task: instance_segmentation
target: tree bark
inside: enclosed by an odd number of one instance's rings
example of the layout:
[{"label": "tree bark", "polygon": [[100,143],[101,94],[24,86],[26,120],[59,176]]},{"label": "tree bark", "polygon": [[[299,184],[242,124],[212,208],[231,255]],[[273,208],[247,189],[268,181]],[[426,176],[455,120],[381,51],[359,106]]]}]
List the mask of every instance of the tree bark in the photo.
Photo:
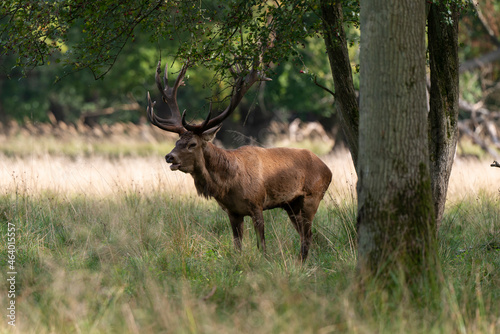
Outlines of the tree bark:
[{"label": "tree bark", "polygon": [[362,28],[360,61],[361,65],[360,99],[358,175],[358,271],[362,277],[376,277],[382,285],[390,285],[391,274],[396,273],[408,283],[420,284],[434,278],[433,274],[436,267],[435,222],[429,169],[426,88],[425,2],[412,0],[366,0],[361,3],[361,24]]},{"label": "tree bark", "polygon": [[345,31],[343,27],[343,22],[342,1],[320,0],[321,12],[321,16],[323,27],[324,38],[331,69],[334,83],[334,94],[338,109],[341,128],[343,132],[355,166],[357,166],[358,156],[358,138],[359,116],[359,109],[353,82],[351,66],[348,53]]},{"label": "tree bark", "polygon": [[452,8],[451,23],[446,20],[449,16],[446,5],[440,4],[432,4],[428,16],[428,43],[430,66],[430,109],[428,117],[429,131],[429,154],[435,215],[437,226],[441,221],[443,216],[448,186],[458,139],[459,66],[458,51],[458,22],[459,16],[457,8]]}]

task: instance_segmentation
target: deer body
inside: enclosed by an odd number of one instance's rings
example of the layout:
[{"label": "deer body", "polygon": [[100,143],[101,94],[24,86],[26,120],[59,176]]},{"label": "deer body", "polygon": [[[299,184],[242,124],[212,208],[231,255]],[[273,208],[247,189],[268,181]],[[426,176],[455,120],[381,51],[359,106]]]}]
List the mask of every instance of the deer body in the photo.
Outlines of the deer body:
[{"label": "deer body", "polygon": [[316,194],[322,198],[331,180],[331,173],[327,166],[316,156],[307,150],[287,148],[276,148],[266,149],[258,147],[245,146],[235,150],[223,150],[208,142],[203,150],[204,164],[197,166],[192,174],[198,193],[206,197],[214,197],[226,211],[242,215],[251,215],[255,208],[263,210],[286,206],[294,200],[301,197],[308,197]]},{"label": "deer body", "polygon": [[[154,103],[149,99],[148,115],[152,123],[165,130],[179,133],[180,137],[174,148],[165,158],[171,169],[191,174],[198,194],[208,198],[213,197],[228,215],[232,227],[234,244],[237,249],[241,249],[244,216],[248,216],[252,218],[257,235],[258,245],[265,251],[263,210],[282,208],[287,212],[291,221],[301,238],[301,260],[306,259],[311,241],[311,232],[312,222],[320,202],[329,186],[332,177],[331,170],[315,155],[306,149],[278,148],[265,148],[246,146],[233,150],[226,150],[215,146],[211,141],[220,127],[221,122],[236,106],[239,100],[252,83],[258,79],[256,71],[252,70],[245,79],[240,78],[233,93],[229,107],[220,115],[211,120],[209,115],[202,125],[190,125],[185,123],[183,114],[180,125],[180,113],[174,114],[174,119],[161,119],[153,113]],[[164,90],[158,78],[159,69],[157,75],[157,83],[171,109],[178,109],[174,98],[167,95],[168,90],[175,92],[181,82],[178,78],[173,89],[168,87]]]}]

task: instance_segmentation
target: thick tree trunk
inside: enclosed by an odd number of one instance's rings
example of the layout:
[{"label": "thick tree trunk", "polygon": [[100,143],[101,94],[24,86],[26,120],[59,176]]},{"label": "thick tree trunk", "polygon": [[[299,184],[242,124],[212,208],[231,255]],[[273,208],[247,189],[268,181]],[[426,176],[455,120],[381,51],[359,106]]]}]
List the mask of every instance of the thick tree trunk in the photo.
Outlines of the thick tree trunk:
[{"label": "thick tree trunk", "polygon": [[320,0],[321,10],[321,14],[325,43],[333,77],[335,92],[335,100],[338,106],[339,117],[341,126],[355,166],[357,166],[358,154],[358,134],[359,110],[353,83],[351,66],[348,53],[345,31],[343,27],[343,18],[342,5],[341,1]]},{"label": "thick tree trunk", "polygon": [[360,101],[358,174],[358,270],[363,277],[378,277],[382,284],[389,284],[391,273],[399,272],[408,283],[420,283],[432,278],[436,263],[435,230],[434,210],[429,172],[427,114],[425,75],[426,50],[425,41],[425,2],[412,0],[366,0],[361,2],[361,24],[363,31],[361,37],[361,97]]},{"label": "thick tree trunk", "polygon": [[450,15],[445,5],[432,4],[428,16],[428,46],[429,50],[431,86],[430,91],[430,109],[428,117],[429,131],[429,153],[435,214],[437,225],[441,222],[443,216],[449,179],[451,173],[458,137],[459,66],[458,51],[458,10],[454,9],[451,15],[452,23],[445,19]]}]

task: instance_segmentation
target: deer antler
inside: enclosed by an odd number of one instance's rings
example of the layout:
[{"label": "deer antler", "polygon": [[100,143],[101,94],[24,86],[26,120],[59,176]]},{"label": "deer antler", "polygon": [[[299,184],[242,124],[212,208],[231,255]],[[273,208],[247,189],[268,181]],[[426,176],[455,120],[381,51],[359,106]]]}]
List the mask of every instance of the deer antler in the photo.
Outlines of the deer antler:
[{"label": "deer antler", "polygon": [[168,64],[165,66],[163,84],[160,78],[161,70],[161,59],[158,63],[155,75],[155,79],[158,89],[162,95],[164,102],[166,102],[170,109],[171,114],[169,118],[162,118],[156,115],[153,109],[156,101],[152,102],[148,91],[148,101],[147,114],[151,123],[164,130],[180,134],[183,134],[187,130],[183,127],[179,108],[177,102],[177,91],[178,87],[185,84],[183,80],[188,67],[189,67],[189,61],[184,64],[172,88],[168,84]]},{"label": "deer antler", "polygon": [[229,70],[236,79],[232,92],[230,102],[227,108],[217,116],[212,119],[212,103],[210,103],[209,113],[204,122],[198,125],[192,124],[188,124],[185,120],[185,111],[181,116],[177,102],[177,91],[178,87],[185,84],[183,79],[189,65],[189,61],[184,64],[173,86],[168,86],[168,65],[165,66],[163,84],[160,77],[161,71],[161,61],[159,61],[155,75],[155,81],[164,101],[168,104],[171,114],[169,118],[162,118],[154,113],[154,107],[156,103],[151,100],[149,92],[147,96],[148,100],[147,114],[151,123],[160,128],[167,131],[177,133],[181,135],[187,131],[191,131],[198,134],[205,132],[206,130],[218,127],[236,108],[243,97],[256,81],[270,81],[271,79],[266,77],[257,68],[261,61],[259,58],[254,63],[251,70],[244,70],[237,64]]},{"label": "deer antler", "polygon": [[227,108],[217,116],[211,119],[212,111],[212,104],[211,102],[208,116],[202,124],[196,125],[186,123],[184,113],[182,119],[182,125],[188,130],[197,133],[201,133],[207,130],[220,126],[223,121],[234,111],[244,96],[254,83],[258,81],[271,81],[270,78],[265,77],[263,73],[257,70],[258,65],[260,64],[260,60],[255,62],[251,70],[247,71],[248,73],[243,76],[244,72],[238,64],[231,68],[230,72],[236,77],[236,81],[233,87],[230,102]]}]

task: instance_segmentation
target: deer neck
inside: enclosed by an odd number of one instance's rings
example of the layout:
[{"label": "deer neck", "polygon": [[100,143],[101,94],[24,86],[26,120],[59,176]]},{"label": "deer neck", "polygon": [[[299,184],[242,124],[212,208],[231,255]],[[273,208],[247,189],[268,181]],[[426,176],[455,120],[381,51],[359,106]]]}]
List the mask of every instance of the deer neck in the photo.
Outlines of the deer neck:
[{"label": "deer neck", "polygon": [[218,200],[222,199],[229,191],[231,184],[231,180],[233,180],[236,174],[237,164],[234,163],[230,152],[217,147],[211,143],[209,141],[203,148],[202,158],[196,166],[192,174],[198,194],[208,198],[213,197]]}]

